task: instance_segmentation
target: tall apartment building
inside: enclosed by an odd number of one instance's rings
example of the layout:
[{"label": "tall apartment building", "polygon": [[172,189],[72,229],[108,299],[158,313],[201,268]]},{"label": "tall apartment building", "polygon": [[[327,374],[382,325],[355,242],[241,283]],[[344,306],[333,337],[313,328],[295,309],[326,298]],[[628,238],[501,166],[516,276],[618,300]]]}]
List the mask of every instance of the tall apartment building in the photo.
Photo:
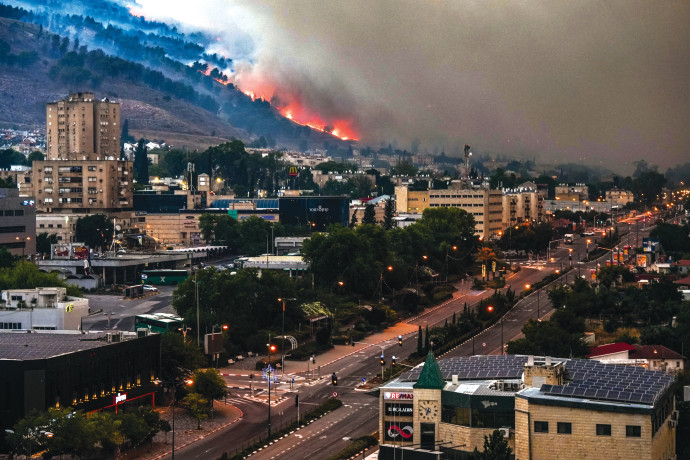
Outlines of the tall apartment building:
[{"label": "tall apartment building", "polygon": [[453,188],[462,187],[462,183],[452,183],[449,189],[438,190],[410,191],[407,186],[396,186],[395,190],[396,196],[396,209],[398,213],[422,214],[425,208],[442,207],[455,207],[463,209],[474,216],[476,225],[475,230],[478,235],[484,238],[496,235],[502,230],[503,212],[503,193],[499,190],[492,190],[480,188]]},{"label": "tall apartment building", "polygon": [[133,173],[132,162],[120,160],[120,105],[106,99],[96,100],[91,92],[72,93],[67,99],[46,104],[46,140],[47,160],[33,163],[33,188],[38,210],[45,212],[88,213],[98,211],[115,211],[132,208],[133,194]]},{"label": "tall apartment building", "polygon": [[503,229],[523,222],[541,222],[543,219],[544,203],[544,196],[535,190],[504,190],[502,199],[503,216],[502,214],[503,224]]},{"label": "tall apartment building", "polygon": [[34,193],[39,211],[50,212],[66,210],[87,213],[97,210],[116,210],[132,207],[133,194],[132,181],[132,162],[116,160],[56,160],[50,161],[34,162],[33,173]]},{"label": "tall apartment building", "polygon": [[46,144],[47,160],[95,160],[118,159],[120,155],[120,110],[119,103],[111,102],[107,99],[95,100],[93,93],[87,92],[71,93],[68,98],[56,102],[48,103],[46,107]]}]

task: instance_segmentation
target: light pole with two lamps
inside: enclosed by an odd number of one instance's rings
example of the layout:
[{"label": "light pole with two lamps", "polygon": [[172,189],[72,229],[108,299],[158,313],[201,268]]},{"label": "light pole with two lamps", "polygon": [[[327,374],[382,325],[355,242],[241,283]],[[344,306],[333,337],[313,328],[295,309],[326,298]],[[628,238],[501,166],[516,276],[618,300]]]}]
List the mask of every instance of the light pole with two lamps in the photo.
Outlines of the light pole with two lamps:
[{"label": "light pole with two lamps", "polygon": [[[176,394],[178,385],[180,385],[180,382],[174,381],[167,381],[155,380],[154,383],[156,385],[162,385],[165,389],[167,384],[171,390],[172,388],[172,401],[171,405],[172,419],[172,445],[171,456],[172,460],[174,460],[175,456],[175,414]],[[192,386],[194,382],[188,379],[183,382],[188,386]]]}]

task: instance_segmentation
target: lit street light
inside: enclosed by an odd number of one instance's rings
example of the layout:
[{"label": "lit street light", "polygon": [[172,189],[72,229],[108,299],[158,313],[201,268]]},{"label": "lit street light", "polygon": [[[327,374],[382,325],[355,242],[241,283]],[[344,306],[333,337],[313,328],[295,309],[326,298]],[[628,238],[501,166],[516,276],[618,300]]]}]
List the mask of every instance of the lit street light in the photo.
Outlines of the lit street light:
[{"label": "lit street light", "polygon": [[[172,417],[172,447],[171,456],[172,460],[174,460],[175,456],[175,413],[176,393],[177,387],[180,383],[174,381],[166,382],[159,380],[155,380],[154,383],[156,385],[162,385],[165,389],[165,385],[169,385],[172,390],[172,401],[171,405]],[[192,386],[194,382],[188,379],[183,382],[188,386]]]}]

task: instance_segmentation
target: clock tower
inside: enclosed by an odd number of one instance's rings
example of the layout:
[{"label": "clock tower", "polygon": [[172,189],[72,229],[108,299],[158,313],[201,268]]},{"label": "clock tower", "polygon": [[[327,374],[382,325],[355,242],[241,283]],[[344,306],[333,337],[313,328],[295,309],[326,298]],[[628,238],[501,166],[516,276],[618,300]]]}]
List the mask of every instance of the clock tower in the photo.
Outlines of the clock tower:
[{"label": "clock tower", "polygon": [[413,422],[414,432],[418,434],[417,439],[420,444],[422,449],[431,450],[436,450],[438,439],[438,425],[441,420],[441,393],[446,383],[433,355],[430,351],[417,381],[413,386],[414,398],[414,417]]}]

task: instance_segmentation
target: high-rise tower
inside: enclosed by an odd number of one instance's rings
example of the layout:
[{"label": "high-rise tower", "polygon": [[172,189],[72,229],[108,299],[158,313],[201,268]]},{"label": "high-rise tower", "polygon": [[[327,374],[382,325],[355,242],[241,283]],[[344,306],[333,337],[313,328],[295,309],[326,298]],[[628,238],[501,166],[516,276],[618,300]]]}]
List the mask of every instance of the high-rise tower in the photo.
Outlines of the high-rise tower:
[{"label": "high-rise tower", "polygon": [[46,111],[46,128],[47,160],[93,160],[118,159],[120,155],[120,103],[111,102],[106,98],[99,100],[94,99],[93,93],[87,92],[71,93],[68,98],[47,104]]}]

